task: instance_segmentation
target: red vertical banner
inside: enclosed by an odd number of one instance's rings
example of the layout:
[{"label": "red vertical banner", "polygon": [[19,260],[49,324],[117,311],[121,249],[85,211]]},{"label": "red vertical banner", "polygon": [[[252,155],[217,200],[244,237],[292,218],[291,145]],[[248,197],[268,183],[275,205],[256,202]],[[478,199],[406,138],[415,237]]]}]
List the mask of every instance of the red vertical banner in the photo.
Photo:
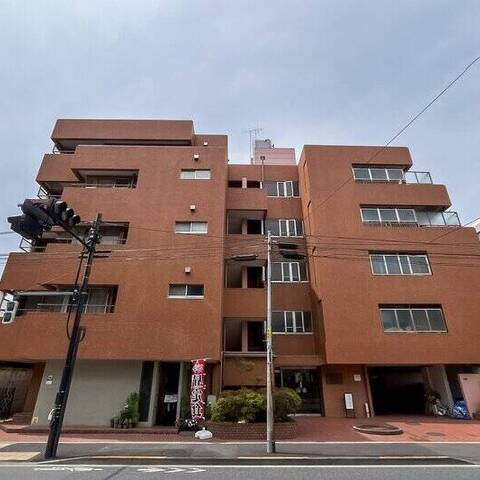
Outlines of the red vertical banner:
[{"label": "red vertical banner", "polygon": [[206,388],[205,380],[206,372],[206,359],[198,359],[196,360],[192,360],[193,366],[192,366],[191,389],[190,399],[191,409],[191,416],[193,421],[197,422],[205,419],[205,401],[204,396]]}]

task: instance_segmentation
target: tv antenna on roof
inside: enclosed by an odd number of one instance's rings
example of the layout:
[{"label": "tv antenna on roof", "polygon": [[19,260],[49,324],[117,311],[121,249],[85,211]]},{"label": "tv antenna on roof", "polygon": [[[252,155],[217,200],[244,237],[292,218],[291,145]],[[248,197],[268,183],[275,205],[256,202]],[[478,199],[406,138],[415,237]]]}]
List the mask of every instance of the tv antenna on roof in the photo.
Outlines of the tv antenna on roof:
[{"label": "tv antenna on roof", "polygon": [[251,128],[243,131],[242,133],[248,133],[249,135],[249,139],[250,161],[252,161],[253,157],[253,150],[255,142],[257,139],[257,135],[263,131],[265,129],[258,127],[254,127],[256,128]]}]

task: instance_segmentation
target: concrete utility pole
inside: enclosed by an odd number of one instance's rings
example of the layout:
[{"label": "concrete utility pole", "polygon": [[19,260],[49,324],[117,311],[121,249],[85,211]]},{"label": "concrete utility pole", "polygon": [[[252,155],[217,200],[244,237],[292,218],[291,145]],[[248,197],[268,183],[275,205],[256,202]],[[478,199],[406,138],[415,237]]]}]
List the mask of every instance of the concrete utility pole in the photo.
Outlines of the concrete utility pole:
[{"label": "concrete utility pole", "polygon": [[266,337],[266,342],[267,370],[266,374],[267,388],[267,426],[267,453],[275,453],[274,428],[274,410],[273,387],[273,362],[272,339],[272,312],[271,267],[271,231],[268,229],[267,238],[267,314]]}]

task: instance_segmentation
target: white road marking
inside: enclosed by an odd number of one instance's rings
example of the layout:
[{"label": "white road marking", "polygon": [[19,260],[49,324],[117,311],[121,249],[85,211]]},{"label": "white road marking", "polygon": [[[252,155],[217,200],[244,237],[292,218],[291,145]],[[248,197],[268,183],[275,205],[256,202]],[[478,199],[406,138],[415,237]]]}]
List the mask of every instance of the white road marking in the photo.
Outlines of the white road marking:
[{"label": "white road marking", "polygon": [[90,466],[64,466],[66,467],[60,466],[54,466],[52,467],[37,467],[33,469],[36,471],[59,471],[80,472],[101,471],[104,469]]},{"label": "white road marking", "polygon": [[186,469],[178,467],[148,467],[146,468],[141,468],[137,469],[138,472],[147,473],[194,473],[203,472],[207,470],[199,468],[194,468]]},{"label": "white road marking", "polygon": [[[212,468],[221,469],[229,469],[233,468],[242,469],[275,469],[279,468],[284,469],[286,468],[291,469],[325,469],[348,468],[358,469],[403,468],[419,469],[432,468],[457,469],[461,468],[465,469],[479,469],[480,465],[474,464],[446,465],[433,464],[433,465],[424,464],[420,465],[407,465],[403,464],[399,465],[303,465],[299,464],[295,465],[290,464],[286,465],[207,465],[199,464],[197,465],[170,465],[169,468],[195,468],[208,469]],[[145,465],[117,464],[104,465],[90,464],[84,465],[76,465],[75,468],[91,468],[108,469],[119,468],[134,469],[145,468]],[[31,464],[25,463],[19,464],[0,464],[0,468],[41,468],[35,463]],[[72,465],[57,465],[56,467],[74,468]]]},{"label": "white road marking", "polygon": [[[173,441],[125,441],[103,440],[95,440],[91,441],[87,440],[77,441],[67,439],[62,439],[60,445],[70,445],[74,444],[83,445],[87,444],[96,445],[110,444],[113,445],[133,444],[148,445],[174,445],[178,446],[199,445],[266,445],[266,441],[204,441],[200,442],[196,441],[183,442]],[[475,445],[480,443],[480,441],[436,441],[414,440],[371,441],[367,439],[355,441],[276,441],[276,445],[350,445],[355,444],[359,445],[388,444],[392,445],[399,444],[414,444],[437,445],[460,444]],[[23,440],[7,444],[0,444],[0,448],[11,445],[18,444],[45,444],[47,440]]]}]

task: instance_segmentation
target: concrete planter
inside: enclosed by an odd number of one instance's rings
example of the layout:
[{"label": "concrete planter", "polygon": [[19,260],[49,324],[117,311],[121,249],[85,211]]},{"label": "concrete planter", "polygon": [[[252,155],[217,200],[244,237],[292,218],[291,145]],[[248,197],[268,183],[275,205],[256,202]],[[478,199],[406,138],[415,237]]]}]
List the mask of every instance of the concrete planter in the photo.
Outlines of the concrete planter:
[{"label": "concrete planter", "polygon": [[[237,440],[266,440],[266,423],[245,423],[223,422],[208,422],[207,428],[212,432],[215,438]],[[297,425],[295,421],[289,421],[291,422],[277,423],[275,425],[275,439],[280,440],[291,439],[297,437]]]}]

